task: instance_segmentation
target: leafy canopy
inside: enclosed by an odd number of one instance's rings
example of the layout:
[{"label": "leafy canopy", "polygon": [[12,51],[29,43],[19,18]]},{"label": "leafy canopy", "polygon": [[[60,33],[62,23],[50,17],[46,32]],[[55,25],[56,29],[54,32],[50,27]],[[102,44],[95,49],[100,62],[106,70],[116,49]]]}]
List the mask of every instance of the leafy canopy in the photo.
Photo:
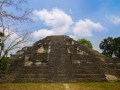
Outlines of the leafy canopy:
[{"label": "leafy canopy", "polygon": [[93,48],[92,43],[88,40],[84,38],[80,39],[77,40],[78,43],[83,45],[91,49]]},{"label": "leafy canopy", "polygon": [[107,38],[102,41],[101,42],[99,46],[102,51],[102,54],[106,55],[104,56],[112,57],[114,55],[119,58],[120,58],[120,37],[115,38],[111,37],[109,37]]}]

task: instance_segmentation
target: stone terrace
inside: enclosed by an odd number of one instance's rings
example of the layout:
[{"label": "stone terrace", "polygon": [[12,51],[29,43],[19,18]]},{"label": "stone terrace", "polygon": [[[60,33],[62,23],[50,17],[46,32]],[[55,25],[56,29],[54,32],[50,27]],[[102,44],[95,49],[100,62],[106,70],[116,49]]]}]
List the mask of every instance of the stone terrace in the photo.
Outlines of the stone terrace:
[{"label": "stone terrace", "polygon": [[[36,42],[32,47],[25,47],[16,53],[16,55],[13,55],[12,58],[11,62],[9,63],[9,67],[8,74],[6,80],[6,81],[13,82],[84,82],[107,81],[105,74],[107,74],[105,73],[116,75],[118,78],[120,74],[120,73],[119,73],[120,67],[120,65],[117,61],[115,65],[112,61],[108,62],[107,58],[105,58],[106,62],[101,61],[100,57],[94,54],[94,51],[89,49],[88,48],[78,44],[77,42],[68,36],[49,36],[45,38]],[[111,69],[113,73],[109,73],[111,71],[108,69]],[[113,66],[115,68],[113,71]],[[118,72],[119,74],[116,74]]]}]

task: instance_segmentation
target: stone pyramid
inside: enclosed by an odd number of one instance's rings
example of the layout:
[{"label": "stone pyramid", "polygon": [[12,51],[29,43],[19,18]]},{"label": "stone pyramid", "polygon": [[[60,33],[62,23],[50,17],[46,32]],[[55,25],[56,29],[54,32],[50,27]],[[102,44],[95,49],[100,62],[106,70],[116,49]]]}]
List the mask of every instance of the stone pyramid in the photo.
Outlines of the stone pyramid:
[{"label": "stone pyramid", "polygon": [[[106,81],[108,80],[106,76],[106,74],[112,74],[116,77],[120,77],[120,73],[118,74],[115,73],[120,71],[120,64],[118,61],[115,65],[112,60],[110,60],[104,56],[93,50],[91,50],[86,47],[79,44],[74,40],[68,36],[63,36],[65,35],[62,36],[48,36],[45,38],[36,42],[32,47],[25,47],[18,51],[17,52],[16,54],[11,56],[11,60],[9,64],[7,79],[7,81],[12,82],[100,82]],[[118,67],[118,69],[111,70],[112,67]],[[119,64],[118,66],[117,66],[118,62]],[[119,71],[114,71],[117,70]]]}]

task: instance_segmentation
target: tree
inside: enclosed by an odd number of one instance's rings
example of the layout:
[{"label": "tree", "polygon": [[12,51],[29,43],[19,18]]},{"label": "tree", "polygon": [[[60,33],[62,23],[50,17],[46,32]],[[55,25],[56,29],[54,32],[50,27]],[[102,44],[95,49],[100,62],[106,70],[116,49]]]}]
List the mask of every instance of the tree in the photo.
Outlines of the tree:
[{"label": "tree", "polygon": [[77,41],[78,43],[83,45],[91,49],[93,48],[92,43],[88,40],[84,38],[80,39]]},{"label": "tree", "polygon": [[114,51],[115,56],[119,58],[120,58],[120,37],[116,37],[118,38],[114,38],[115,45],[113,46],[115,46]]},{"label": "tree", "polygon": [[103,53],[105,56],[112,57],[114,54],[115,56],[120,58],[120,37],[115,38],[109,37],[107,38],[102,41],[101,42],[99,46],[102,51],[102,55]]},{"label": "tree", "polygon": [[[25,21],[30,20],[29,14],[30,16],[31,10],[29,9],[30,10],[26,9],[26,10],[21,7],[21,3],[22,4],[27,2],[27,0],[0,0],[0,63],[3,59],[4,61],[5,56],[6,58],[9,52],[10,51],[14,49],[19,48],[19,46],[27,41],[28,40],[27,36],[28,38],[28,32],[23,31],[25,32],[23,32],[16,29],[13,30],[12,25],[15,26],[16,26],[17,21],[18,22],[22,23],[21,22]],[[13,8],[17,11],[15,12],[9,11],[6,10],[6,8]],[[16,34],[16,37],[12,38],[11,37],[11,36],[15,36]],[[9,41],[9,42],[7,45],[6,42]],[[16,14],[16,12],[18,12],[20,13],[18,13]]]},{"label": "tree", "polygon": [[[27,0],[0,0],[0,16],[1,24],[3,24],[4,20],[7,19],[21,21],[21,22],[29,19],[29,15],[31,11],[32,10],[28,9],[24,10],[21,6],[21,4],[26,3],[27,3]],[[21,12],[23,14],[19,14],[19,15],[11,11],[7,11],[6,8],[12,8],[16,9],[17,12]]]},{"label": "tree", "polygon": [[101,42],[99,46],[101,50],[102,49],[104,51],[101,53],[109,57],[112,57],[114,49],[114,39],[111,37],[107,37],[109,38],[105,39],[102,41]]},{"label": "tree", "polygon": [[5,74],[7,71],[7,61],[10,59],[8,57],[4,57],[4,61],[3,59],[0,63],[0,74]]},{"label": "tree", "polygon": [[[27,42],[29,38],[29,33],[28,33],[24,31],[24,34],[20,32],[20,35],[19,33],[18,35],[19,32],[17,30],[16,33],[15,32],[13,32],[7,28],[9,30],[5,30],[8,31],[3,33],[5,33],[4,36],[1,36],[0,50],[0,61],[2,61],[6,56],[7,58],[8,53],[12,50],[18,48],[20,48],[22,44]],[[13,37],[14,38],[11,37],[12,35]],[[17,37],[16,34],[17,33]],[[10,43],[7,43],[8,42]]]}]

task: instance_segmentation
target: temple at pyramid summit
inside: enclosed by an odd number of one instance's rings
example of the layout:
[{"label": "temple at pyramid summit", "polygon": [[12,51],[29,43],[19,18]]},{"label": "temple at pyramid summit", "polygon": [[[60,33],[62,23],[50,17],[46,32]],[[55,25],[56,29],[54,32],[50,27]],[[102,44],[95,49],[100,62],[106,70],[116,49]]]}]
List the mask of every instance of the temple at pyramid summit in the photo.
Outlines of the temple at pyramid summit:
[{"label": "temple at pyramid summit", "polygon": [[116,81],[120,81],[120,60],[114,60],[106,57],[98,52],[94,50],[92,50],[84,46],[77,43],[78,42],[74,40],[68,36],[60,35],[62,36],[48,36],[45,38],[34,43],[33,46],[29,47],[25,47],[18,51],[17,52],[16,54],[11,56],[11,59],[8,66],[8,72],[4,80],[8,82],[97,82]]}]

